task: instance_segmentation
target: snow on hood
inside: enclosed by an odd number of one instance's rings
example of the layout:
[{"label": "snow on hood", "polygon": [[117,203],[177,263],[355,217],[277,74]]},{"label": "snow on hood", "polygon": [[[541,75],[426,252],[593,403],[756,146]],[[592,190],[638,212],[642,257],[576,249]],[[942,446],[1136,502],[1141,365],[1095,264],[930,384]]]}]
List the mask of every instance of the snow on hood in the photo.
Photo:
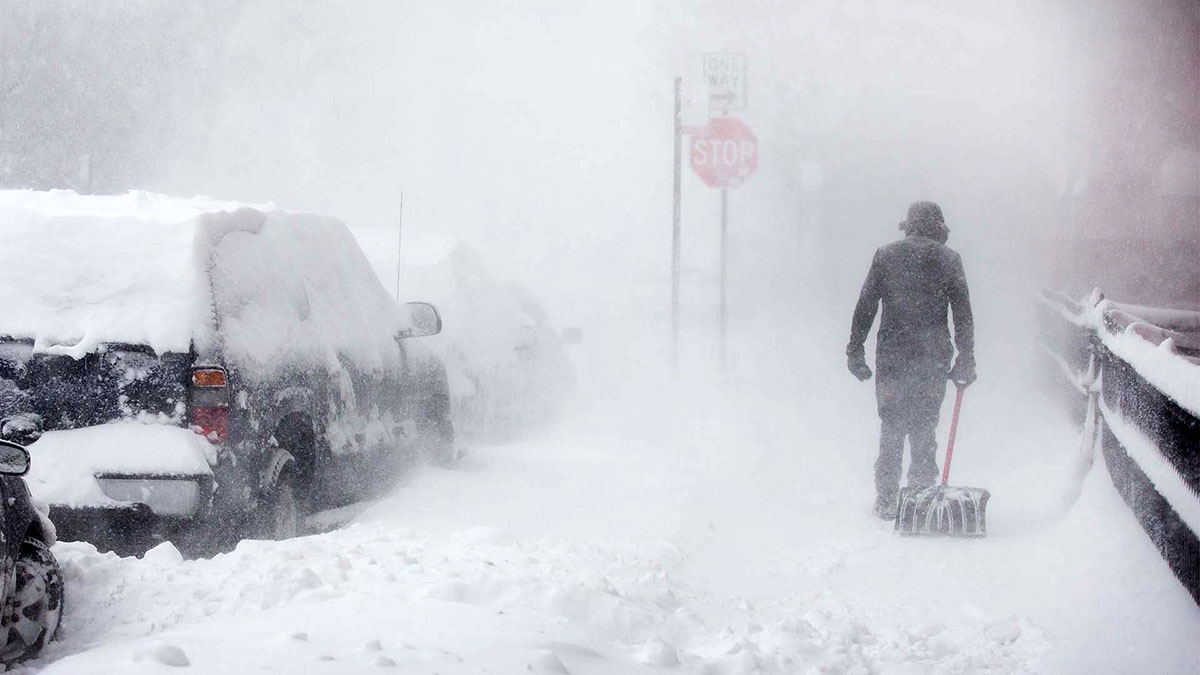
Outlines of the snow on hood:
[{"label": "snow on hood", "polygon": [[100,473],[169,475],[211,475],[210,463],[216,460],[215,447],[191,430],[172,426],[131,422],[118,422],[99,426],[78,429],[47,432],[28,447],[31,458],[31,469],[25,479],[34,498],[51,504],[75,506],[101,506],[118,504],[102,492],[95,476]]},{"label": "snow on hood", "polygon": [[182,199],[141,192],[107,196],[85,196],[62,190],[48,191],[0,191],[0,235],[6,243],[0,250],[0,295],[6,304],[0,315],[0,336],[35,340],[35,351],[68,354],[78,358],[105,342],[147,344],[159,352],[187,352],[194,339],[205,339],[212,323],[211,297],[205,275],[209,247],[230,230],[251,230],[259,226],[271,205],[246,206],[204,198]]}]

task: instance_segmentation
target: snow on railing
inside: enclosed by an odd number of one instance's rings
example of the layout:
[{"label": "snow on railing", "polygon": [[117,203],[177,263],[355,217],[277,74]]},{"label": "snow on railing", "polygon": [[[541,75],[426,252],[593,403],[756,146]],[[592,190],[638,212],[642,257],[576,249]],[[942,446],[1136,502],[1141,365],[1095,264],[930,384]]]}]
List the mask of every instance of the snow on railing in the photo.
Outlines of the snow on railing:
[{"label": "snow on railing", "polygon": [[1138,373],[1159,390],[1194,415],[1200,415],[1200,312],[1146,307],[1117,303],[1107,300],[1098,290],[1082,303],[1069,300],[1066,296],[1045,290],[1040,298],[1042,304],[1051,307],[1072,324],[1089,330],[1115,355],[1130,364]]},{"label": "snow on railing", "polygon": [[1108,301],[1110,307],[1114,309],[1169,330],[1196,333],[1200,332],[1200,311],[1149,307]]},{"label": "snow on railing", "polygon": [[1101,446],[1114,485],[1185,587],[1200,605],[1200,458],[1200,312],[1129,305],[1109,301],[1097,290],[1081,302],[1048,290],[1039,295],[1041,347],[1057,371],[1087,403],[1076,408],[1083,411],[1085,428],[1101,428]]},{"label": "snow on railing", "polygon": [[1099,410],[1107,425],[1131,459],[1135,461],[1158,491],[1193,532],[1200,533],[1200,493],[1194,485],[1190,485],[1176,465],[1165,457],[1153,440],[1139,430],[1136,425],[1100,401]]}]

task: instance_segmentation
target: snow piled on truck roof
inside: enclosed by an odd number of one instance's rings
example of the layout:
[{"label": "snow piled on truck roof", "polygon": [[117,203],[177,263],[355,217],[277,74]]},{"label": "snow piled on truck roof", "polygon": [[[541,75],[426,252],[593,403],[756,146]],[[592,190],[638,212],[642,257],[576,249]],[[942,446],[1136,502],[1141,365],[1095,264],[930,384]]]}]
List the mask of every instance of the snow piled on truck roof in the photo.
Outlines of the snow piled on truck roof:
[{"label": "snow piled on truck roof", "polygon": [[211,296],[206,279],[203,245],[230,229],[252,228],[254,219],[234,218],[235,213],[261,212],[273,209],[270,205],[247,206],[203,198],[184,199],[139,192],[107,196],[88,196],[60,190],[45,192],[0,190],[0,293],[5,305],[0,315],[0,336],[34,340],[36,351],[81,356],[107,341],[149,345],[159,352],[185,352],[211,322]]},{"label": "snow piled on truck roof", "polygon": [[188,352],[193,346],[202,358],[217,352],[246,375],[265,375],[282,364],[334,363],[340,354],[354,359],[359,368],[380,368],[396,360],[393,336],[409,322],[377,279],[347,227],[335,218],[287,212],[270,205],[248,205],[202,198],[181,199],[141,192],[112,196],[82,196],[70,191],[0,191],[0,295],[6,304],[0,314],[0,337],[33,340],[35,352],[81,357],[106,343],[145,344],[160,352]]}]

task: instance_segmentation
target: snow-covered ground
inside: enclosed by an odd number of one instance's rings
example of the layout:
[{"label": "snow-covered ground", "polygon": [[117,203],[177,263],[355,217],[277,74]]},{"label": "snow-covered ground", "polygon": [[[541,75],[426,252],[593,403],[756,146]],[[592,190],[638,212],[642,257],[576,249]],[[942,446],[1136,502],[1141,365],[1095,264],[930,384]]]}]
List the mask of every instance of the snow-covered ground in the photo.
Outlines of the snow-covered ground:
[{"label": "snow-covered ground", "polygon": [[735,350],[735,374],[718,387],[716,375],[685,374],[676,384],[664,384],[637,344],[598,337],[581,346],[581,403],[561,423],[536,437],[503,445],[471,448],[459,467],[416,472],[390,497],[369,506],[343,529],[280,543],[244,542],[233,552],[208,560],[183,560],[166,544],[139,560],[98,554],[86,544],[64,543],[54,547],[66,573],[68,602],[61,638],[27,669],[69,674],[174,672],[181,663],[198,672],[351,673],[386,667],[413,673],[828,672],[832,673],[1019,672],[1069,673],[1194,672],[1200,662],[1200,614],[1118,497],[1098,457],[1073,505],[1064,501],[1079,463],[1075,430],[1053,402],[1025,389],[1019,367],[987,368],[965,399],[952,483],[990,488],[989,537],[983,540],[902,539],[870,516],[872,464],[877,433],[871,386],[857,384],[841,367],[839,335],[810,336],[811,350],[790,349],[791,359],[757,358],[770,350]]}]

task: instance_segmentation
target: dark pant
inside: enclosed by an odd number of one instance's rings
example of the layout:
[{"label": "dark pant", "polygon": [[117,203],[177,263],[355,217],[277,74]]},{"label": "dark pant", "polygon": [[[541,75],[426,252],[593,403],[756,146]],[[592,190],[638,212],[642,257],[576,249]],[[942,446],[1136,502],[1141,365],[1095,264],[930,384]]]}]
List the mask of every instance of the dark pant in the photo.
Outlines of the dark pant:
[{"label": "dark pant", "polygon": [[908,486],[923,486],[935,484],[937,473],[935,432],[947,382],[944,368],[915,369],[900,373],[880,374],[875,381],[879,413],[881,420],[880,452],[875,467],[875,477],[878,500],[883,501],[894,501],[897,496],[902,468],[905,437],[909,441],[911,460],[908,475]]}]

